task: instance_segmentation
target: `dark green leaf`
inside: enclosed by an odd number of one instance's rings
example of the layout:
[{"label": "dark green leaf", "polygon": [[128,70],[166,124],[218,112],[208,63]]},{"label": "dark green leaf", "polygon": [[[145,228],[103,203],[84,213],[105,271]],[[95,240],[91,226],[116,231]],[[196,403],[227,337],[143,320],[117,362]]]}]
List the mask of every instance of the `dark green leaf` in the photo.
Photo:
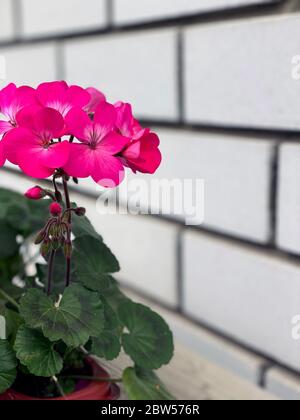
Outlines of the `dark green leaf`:
[{"label": "dark green leaf", "polygon": [[14,347],[17,354],[17,358],[21,361],[21,363],[27,367],[30,373],[37,376],[46,377],[50,377],[59,373],[60,373],[63,367],[63,361],[61,357],[54,349],[54,344],[46,338],[38,331],[30,329],[23,325],[19,328]]},{"label": "dark green leaf", "polygon": [[112,360],[118,357],[120,353],[121,349],[120,337],[116,333],[105,330],[98,338],[93,338],[92,343],[92,350],[91,348],[92,353],[99,357],[103,358],[107,360]]},{"label": "dark green leaf", "polygon": [[24,205],[17,205],[15,204],[10,206],[7,213],[6,219],[9,223],[14,229],[19,232],[26,231],[31,228],[30,227],[29,216],[29,211],[28,207],[27,207],[24,202]]},{"label": "dark green leaf", "polygon": [[72,231],[75,237],[78,238],[85,236],[88,236],[98,240],[102,242],[102,238],[101,237],[96,231],[89,220],[86,216],[78,216],[74,215],[72,219]]},{"label": "dark green leaf", "polygon": [[6,307],[5,313],[6,327],[7,337],[10,343],[13,344],[15,340],[17,332],[18,332],[19,328],[24,322],[19,313],[14,311],[15,310],[7,309]]},{"label": "dark green leaf", "polygon": [[76,275],[79,281],[87,287],[95,290],[99,290],[98,283],[100,283],[102,275],[119,271],[120,269],[118,262],[116,258],[105,244],[94,238],[86,236],[75,239],[74,244],[74,254],[73,254],[76,270]]},{"label": "dark green leaf", "polygon": [[135,368],[130,367],[125,370],[123,374],[123,385],[128,396],[130,400],[158,401],[167,400],[174,400],[174,397],[167,391],[165,387],[157,376],[151,371],[137,367]]},{"label": "dark green leaf", "polygon": [[119,317],[127,328],[128,332],[123,333],[122,340],[123,346],[125,351],[137,365],[142,366],[150,370],[159,368],[163,365],[169,363],[173,355],[174,350],[172,333],[164,320],[156,313],[149,308],[143,305],[129,301],[122,304],[119,309]]},{"label": "dark green leaf", "polygon": [[0,340],[0,393],[2,393],[8,389],[13,383],[16,377],[16,373],[17,361],[15,354],[11,346],[7,340]]},{"label": "dark green leaf", "polygon": [[98,356],[107,360],[112,360],[118,357],[120,353],[121,349],[120,335],[121,327],[120,321],[117,314],[110,306],[107,302],[104,302],[104,310],[105,320],[104,329],[102,333],[97,337],[92,339],[92,353]]},{"label": "dark green leaf", "polygon": [[13,256],[18,250],[19,247],[16,240],[17,235],[17,231],[10,226],[6,221],[0,220],[0,258],[5,258]]},{"label": "dark green leaf", "polygon": [[21,300],[20,305],[20,311],[27,325],[32,328],[41,328],[45,336],[52,341],[63,340],[67,346],[73,347],[77,347],[86,343],[90,337],[99,336],[103,329],[104,319],[103,310],[103,306],[97,294],[78,285],[72,285],[63,292],[62,298],[58,300],[53,297],[48,297],[41,291],[37,289],[31,289],[27,293]]}]

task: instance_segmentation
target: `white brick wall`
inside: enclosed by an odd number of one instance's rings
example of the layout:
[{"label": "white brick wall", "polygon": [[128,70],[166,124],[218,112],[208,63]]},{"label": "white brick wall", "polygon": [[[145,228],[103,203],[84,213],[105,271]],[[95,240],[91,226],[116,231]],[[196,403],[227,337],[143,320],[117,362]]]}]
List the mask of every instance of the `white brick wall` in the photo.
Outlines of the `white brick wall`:
[{"label": "white brick wall", "polygon": [[12,38],[14,34],[13,27],[12,4],[12,0],[1,0],[0,7],[0,42],[6,40],[10,39]]},{"label": "white brick wall", "polygon": [[280,146],[280,154],[278,176],[278,192],[277,215],[277,243],[279,247],[290,252],[300,254],[300,225],[299,221],[300,207],[300,145],[296,143],[287,143]]},{"label": "white brick wall", "polygon": [[4,86],[11,82],[18,84],[29,84],[35,86],[44,81],[48,81],[56,79],[56,56],[55,45],[51,43],[35,46],[18,47],[6,48],[0,49],[0,55],[4,57],[6,65],[6,80],[0,80],[0,86]]},{"label": "white brick wall", "polygon": [[[202,133],[174,130],[157,130],[160,137],[163,160],[162,164],[155,176],[130,175],[130,179],[136,180],[141,179],[147,181],[149,186],[155,180],[161,180],[165,179],[170,181],[179,180],[183,184],[185,180],[192,180],[195,184],[196,179],[203,179],[205,183],[205,190],[204,201],[205,215],[204,226],[210,228],[248,239],[265,243],[270,239],[271,231],[270,211],[271,183],[271,170],[274,147],[273,142],[245,137]],[[149,191],[145,188],[139,188],[139,196],[145,207],[148,201]],[[122,197],[126,198],[127,185],[120,186]],[[188,204],[191,198],[190,194],[183,196],[187,199],[184,208],[188,209]],[[166,206],[162,205],[162,211],[168,211],[168,202]],[[183,221],[190,219],[182,214]],[[196,194],[191,204],[195,205]]]},{"label": "white brick wall", "polygon": [[42,36],[61,33],[66,33],[74,31],[80,31],[97,29],[106,25],[106,7],[105,0],[90,0],[86,1],[78,0],[54,0],[48,1],[45,7],[45,1],[37,0],[21,0],[23,16],[23,33],[26,37],[37,36]]},{"label": "white brick wall", "polygon": [[218,239],[214,239],[206,235],[192,232],[187,232],[184,236],[184,309],[187,314],[206,323],[220,331],[224,331],[236,339],[296,369],[300,369],[300,342],[292,339],[292,318],[300,312],[300,265],[291,263],[284,259],[279,259],[254,250],[233,245],[229,242]]},{"label": "white brick wall", "polygon": [[161,120],[165,119],[174,120],[178,117],[176,80],[176,32],[172,30],[160,30],[158,31],[147,31],[141,34],[119,35],[105,37],[101,39],[96,38],[66,43],[65,47],[66,61],[66,78],[70,81],[90,85],[94,85],[106,92],[110,100],[115,101],[119,100],[130,101],[134,106],[136,112],[139,116]]},{"label": "white brick wall", "polygon": [[185,31],[185,47],[186,121],[196,123],[209,123],[217,125],[252,127],[278,129],[300,129],[300,123],[298,109],[300,105],[300,96],[297,88],[298,84],[292,77],[292,58],[299,53],[298,39],[300,35],[300,15],[290,15],[278,18],[244,20],[238,23],[214,24],[200,25]]},{"label": "white brick wall", "polygon": [[241,6],[257,5],[262,4],[275,3],[279,0],[188,0],[188,2],[184,0],[115,0],[115,19],[116,23],[131,23],[141,21],[150,21],[159,18],[169,18],[184,15],[191,15],[203,12],[213,11]]}]

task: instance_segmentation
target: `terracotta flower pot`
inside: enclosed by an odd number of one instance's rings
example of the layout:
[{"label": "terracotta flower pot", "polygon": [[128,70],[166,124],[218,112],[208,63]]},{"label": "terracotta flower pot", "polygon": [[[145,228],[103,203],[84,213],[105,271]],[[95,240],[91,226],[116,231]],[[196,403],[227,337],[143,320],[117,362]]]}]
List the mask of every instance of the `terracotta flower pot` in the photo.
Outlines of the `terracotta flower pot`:
[{"label": "terracotta flower pot", "polygon": [[[114,400],[119,399],[120,391],[118,386],[109,382],[101,382],[83,381],[83,380],[78,382],[77,386],[77,390],[70,394],[65,397],[51,398],[46,399],[38,398],[31,397],[17,392],[12,389],[10,389],[0,396],[0,400],[99,400],[97,401],[106,400]],[[98,378],[109,378],[108,373],[102,368],[99,365],[95,360],[91,358],[86,359],[87,364],[91,367],[93,373],[93,377]]]}]

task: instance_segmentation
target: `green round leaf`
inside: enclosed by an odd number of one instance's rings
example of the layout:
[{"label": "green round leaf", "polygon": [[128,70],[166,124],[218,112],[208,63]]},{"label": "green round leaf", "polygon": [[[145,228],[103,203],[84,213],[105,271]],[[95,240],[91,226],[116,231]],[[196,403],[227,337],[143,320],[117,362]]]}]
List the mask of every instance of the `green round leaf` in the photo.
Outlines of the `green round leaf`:
[{"label": "green round leaf", "polygon": [[119,356],[121,349],[120,337],[116,333],[105,330],[99,337],[93,338],[92,343],[92,347],[91,349],[92,353],[101,358],[108,360],[113,360]]},{"label": "green round leaf", "polygon": [[99,337],[93,338],[91,351],[96,355],[107,360],[112,360],[118,357],[120,353],[121,349],[120,334],[120,322],[117,314],[107,302],[104,302],[104,306],[105,322],[103,331]]},{"label": "green round leaf", "polygon": [[75,262],[76,272],[76,276],[81,283],[92,289],[96,288],[97,283],[103,274],[113,273],[119,271],[120,269],[118,261],[106,245],[102,242],[94,238],[87,236],[78,237],[74,242],[74,251],[73,258]]},{"label": "green round leaf", "polygon": [[25,326],[21,326],[17,334],[14,347],[17,354],[17,357],[23,365],[27,367],[30,373],[37,376],[44,377],[50,377],[59,373],[60,373],[63,367],[63,361],[60,355],[54,349],[54,344],[46,338],[38,331],[30,329]]},{"label": "green round leaf", "polygon": [[16,373],[17,361],[15,354],[12,348],[7,340],[2,340],[1,338],[0,343],[0,393],[2,393],[8,389],[13,383],[16,377]]},{"label": "green round leaf", "polygon": [[124,371],[123,376],[123,385],[126,392],[130,400],[158,401],[167,400],[174,400],[174,397],[167,391],[165,387],[157,376],[151,371],[144,369],[135,367],[137,368],[128,368]]},{"label": "green round leaf", "polygon": [[121,305],[119,309],[119,317],[127,328],[128,332],[123,333],[122,341],[125,352],[129,355],[136,364],[151,370],[160,368],[163,365],[169,363],[173,355],[174,351],[173,339],[171,331],[165,321],[156,313],[149,308],[143,305],[128,301]]},{"label": "green round leaf", "polygon": [[72,231],[76,238],[82,237],[85,236],[93,237],[95,239],[99,241],[103,241],[101,237],[96,231],[89,220],[86,216],[80,216],[80,217],[75,215],[72,220]]},{"label": "green round leaf", "polygon": [[100,335],[103,329],[104,319],[102,302],[100,300],[97,293],[90,291],[79,285],[70,285],[64,292],[60,299],[56,299],[47,296],[41,291],[37,289],[30,289],[21,300],[20,305],[20,311],[27,325],[32,328],[41,328],[44,335],[52,341],[57,341],[62,340],[68,346],[73,347],[77,347],[84,344],[89,340],[90,336],[95,337]]}]

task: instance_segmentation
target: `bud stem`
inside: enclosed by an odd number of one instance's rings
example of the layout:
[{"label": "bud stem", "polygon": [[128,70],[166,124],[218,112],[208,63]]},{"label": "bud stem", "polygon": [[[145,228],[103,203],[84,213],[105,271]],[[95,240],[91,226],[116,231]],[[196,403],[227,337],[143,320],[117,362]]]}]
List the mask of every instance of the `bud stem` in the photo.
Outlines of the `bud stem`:
[{"label": "bud stem", "polygon": [[[71,205],[68,187],[68,182],[65,176],[63,176],[63,185],[65,198],[66,206],[66,211],[68,214],[68,223],[71,227],[72,219]],[[67,288],[70,284],[71,274],[71,257],[67,257],[66,260],[66,286]],[[71,228],[69,228],[67,232],[67,239],[70,243],[71,241]]]},{"label": "bud stem", "polygon": [[56,252],[55,250],[52,250],[50,256],[48,263],[48,278],[47,293],[48,297],[51,293],[52,291],[52,283],[53,273],[54,263]]}]

